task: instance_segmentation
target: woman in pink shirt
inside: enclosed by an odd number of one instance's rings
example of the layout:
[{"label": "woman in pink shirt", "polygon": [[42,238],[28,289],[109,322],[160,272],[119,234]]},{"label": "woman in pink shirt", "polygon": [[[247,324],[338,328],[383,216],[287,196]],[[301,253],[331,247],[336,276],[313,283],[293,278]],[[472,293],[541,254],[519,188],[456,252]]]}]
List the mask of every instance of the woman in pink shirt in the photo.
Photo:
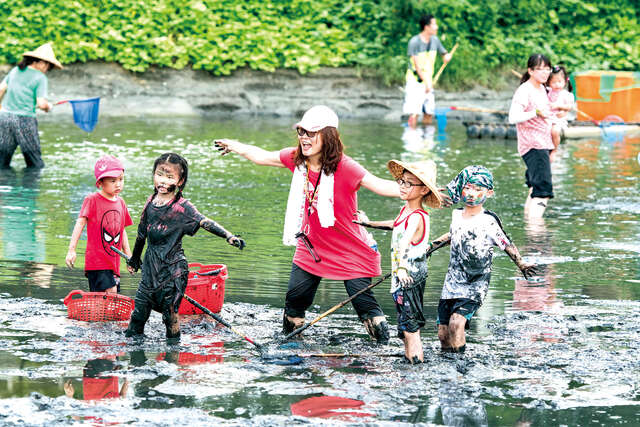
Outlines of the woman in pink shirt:
[{"label": "woman in pink shirt", "polygon": [[[370,284],[372,277],[380,275],[380,255],[372,246],[363,227],[353,223],[353,216],[357,209],[357,192],[361,185],[382,196],[399,197],[398,185],[393,181],[377,178],[351,158],[343,153],[344,148],[338,132],[338,117],[329,107],[318,105],[308,110],[300,121],[294,125],[298,136],[298,145],[273,152],[268,152],[258,147],[231,140],[216,140],[215,144],[223,155],[232,151],[259,165],[287,168],[294,172],[288,200],[283,237],[284,244],[296,246],[285,302],[283,321],[283,332],[288,333],[303,325],[306,311],[311,305],[321,279],[343,280],[348,294],[352,295]],[[368,332],[380,344],[386,344],[389,339],[388,326],[381,308],[371,290],[353,299],[353,306]]]},{"label": "woman in pink shirt", "polygon": [[551,64],[549,59],[541,54],[534,54],[529,57],[527,65],[527,72],[522,76],[521,83],[514,95],[509,113],[509,122],[516,125],[518,145],[518,152],[523,159],[527,168],[525,177],[527,185],[530,189],[524,208],[525,218],[541,218],[547,206],[549,198],[554,198],[549,154],[555,148],[551,136],[551,106],[544,86],[551,71]]}]

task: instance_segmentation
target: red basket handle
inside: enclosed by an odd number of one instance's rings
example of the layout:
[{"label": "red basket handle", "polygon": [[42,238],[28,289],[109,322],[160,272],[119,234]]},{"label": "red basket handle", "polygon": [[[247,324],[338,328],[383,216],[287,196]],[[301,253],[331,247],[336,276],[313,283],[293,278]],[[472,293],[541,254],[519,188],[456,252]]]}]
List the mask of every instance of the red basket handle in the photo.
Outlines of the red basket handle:
[{"label": "red basket handle", "polygon": [[[68,305],[68,304],[72,299],[77,300],[77,299],[81,299],[84,294],[84,292],[80,290],[73,290],[65,297],[63,301],[64,305]],[[79,298],[74,298],[75,296],[79,296]]]}]

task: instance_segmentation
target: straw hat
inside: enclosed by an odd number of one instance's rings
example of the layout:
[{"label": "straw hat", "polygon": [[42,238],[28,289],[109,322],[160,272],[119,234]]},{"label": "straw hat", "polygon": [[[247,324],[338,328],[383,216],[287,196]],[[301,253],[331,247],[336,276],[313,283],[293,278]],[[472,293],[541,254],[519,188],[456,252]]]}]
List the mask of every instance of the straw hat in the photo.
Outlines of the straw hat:
[{"label": "straw hat", "polygon": [[429,207],[438,208],[441,206],[442,198],[436,184],[437,170],[435,162],[431,160],[407,163],[396,160],[391,160],[386,164],[390,172],[395,179],[400,178],[405,170],[416,176],[431,192],[423,199],[423,203]]},{"label": "straw hat", "polygon": [[24,52],[23,56],[27,56],[43,60],[50,63],[57,68],[64,69],[60,62],[56,59],[51,43],[47,43],[40,46],[33,51]]}]

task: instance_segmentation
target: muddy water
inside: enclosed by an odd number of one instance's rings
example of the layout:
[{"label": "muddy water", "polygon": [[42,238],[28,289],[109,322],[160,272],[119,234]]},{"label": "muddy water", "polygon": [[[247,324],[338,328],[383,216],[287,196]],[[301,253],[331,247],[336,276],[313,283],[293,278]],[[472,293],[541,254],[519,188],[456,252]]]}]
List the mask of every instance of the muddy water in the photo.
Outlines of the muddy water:
[{"label": "muddy water", "polygon": [[[640,138],[628,138],[623,141],[578,140],[566,143],[553,167],[556,192],[544,224],[524,224],[522,217],[524,169],[512,141],[467,140],[461,125],[450,123],[446,134],[412,133],[397,125],[370,122],[344,122],[340,128],[349,154],[378,176],[386,176],[385,162],[392,157],[407,160],[433,158],[438,164],[439,181],[443,184],[468,163],[486,164],[495,174],[497,196],[486,205],[501,216],[505,228],[526,257],[546,266],[542,275],[531,282],[523,281],[506,255],[495,256],[491,291],[468,332],[468,352],[460,358],[439,354],[434,325],[437,303],[448,260],[446,251],[432,256],[424,306],[430,323],[423,332],[426,365],[405,366],[398,356],[402,344],[395,336],[388,347],[377,348],[369,340],[349,307],[316,324],[303,341],[284,348],[268,344],[268,355],[304,355],[302,363],[291,365],[268,363],[252,347],[209,320],[198,317],[185,318],[181,343],[166,344],[160,315],[153,313],[143,342],[123,338],[124,323],[88,323],[67,319],[63,299],[72,289],[87,289],[82,269],[68,270],[63,264],[69,237],[84,196],[93,190],[93,162],[105,151],[123,158],[127,169],[124,195],[135,221],[151,188],[151,167],[155,156],[166,151],[181,152],[191,163],[186,195],[203,212],[246,239],[248,246],[242,253],[203,231],[183,242],[191,262],[226,264],[229,270],[222,316],[260,343],[275,342],[293,250],[280,245],[283,215],[291,174],[286,170],[256,167],[237,157],[219,158],[209,142],[216,137],[229,137],[254,142],[272,151],[295,142],[287,120],[253,120],[216,122],[194,119],[102,119],[94,134],[88,135],[62,120],[41,123],[46,169],[39,175],[25,174],[20,156],[13,160],[14,171],[0,174],[0,424],[111,423],[163,424],[167,422],[250,424],[355,423],[397,422],[454,425],[634,425],[640,420],[640,293],[639,164]],[[359,193],[360,206],[374,219],[392,218],[400,207],[396,200],[383,199],[363,189]],[[319,290],[310,318],[346,298],[341,282],[325,282]],[[447,231],[451,211],[432,212],[432,237]],[[394,310],[386,282],[375,292],[393,324]],[[383,257],[383,271],[388,271],[389,233],[375,232]],[[138,278],[123,274],[123,294],[134,296]],[[349,353],[349,358],[310,357],[316,353]],[[136,228],[127,230],[132,241]]]}]

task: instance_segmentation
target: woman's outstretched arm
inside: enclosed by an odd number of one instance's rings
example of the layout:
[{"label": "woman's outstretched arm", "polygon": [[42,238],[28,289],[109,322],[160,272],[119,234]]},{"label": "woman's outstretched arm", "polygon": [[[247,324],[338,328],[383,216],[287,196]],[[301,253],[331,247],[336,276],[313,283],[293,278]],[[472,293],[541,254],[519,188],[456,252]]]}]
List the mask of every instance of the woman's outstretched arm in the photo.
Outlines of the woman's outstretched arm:
[{"label": "woman's outstretched arm", "polygon": [[223,156],[232,152],[237,154],[245,158],[258,165],[271,166],[284,168],[285,166],[280,160],[280,156],[279,151],[271,152],[265,150],[259,147],[239,142],[240,141],[226,139],[214,140],[215,147],[220,151]]},{"label": "woman's outstretched arm", "polygon": [[362,186],[379,195],[389,197],[400,197],[399,186],[395,181],[379,178],[368,172],[367,172],[361,181]]}]

